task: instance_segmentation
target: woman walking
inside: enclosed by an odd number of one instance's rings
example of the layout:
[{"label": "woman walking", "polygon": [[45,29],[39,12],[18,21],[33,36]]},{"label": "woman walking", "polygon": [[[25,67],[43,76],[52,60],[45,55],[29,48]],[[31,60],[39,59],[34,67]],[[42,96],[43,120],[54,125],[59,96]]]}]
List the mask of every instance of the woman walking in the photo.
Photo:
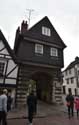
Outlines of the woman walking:
[{"label": "woman walking", "polygon": [[75,108],[77,113],[77,117],[78,119],[79,111],[79,97],[76,97],[75,102],[74,100],[75,106]]}]

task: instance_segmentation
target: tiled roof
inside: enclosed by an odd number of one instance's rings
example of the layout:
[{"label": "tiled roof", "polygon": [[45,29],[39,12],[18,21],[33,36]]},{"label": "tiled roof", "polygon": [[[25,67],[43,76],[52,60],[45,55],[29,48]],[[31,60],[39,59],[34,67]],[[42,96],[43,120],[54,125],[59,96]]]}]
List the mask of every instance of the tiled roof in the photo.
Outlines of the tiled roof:
[{"label": "tiled roof", "polygon": [[[33,26],[29,29],[26,29],[24,33],[23,31],[23,33],[19,31],[18,35],[16,36],[18,36],[16,40],[16,37],[15,39],[14,49],[16,52],[18,45],[19,47],[20,41],[19,39],[23,37],[21,36],[25,37],[30,38],[34,40],[44,41],[48,43],[53,44],[58,46],[62,49],[64,49],[66,46],[63,41],[60,37],[56,30],[55,29],[50,21],[46,15],[44,18],[39,21]],[[43,26],[47,27],[51,29],[51,36],[50,37],[42,34],[42,26]]]},{"label": "tiled roof", "polygon": [[70,63],[64,71],[65,71],[72,68],[77,64],[79,64],[79,57],[76,57],[74,61]]}]

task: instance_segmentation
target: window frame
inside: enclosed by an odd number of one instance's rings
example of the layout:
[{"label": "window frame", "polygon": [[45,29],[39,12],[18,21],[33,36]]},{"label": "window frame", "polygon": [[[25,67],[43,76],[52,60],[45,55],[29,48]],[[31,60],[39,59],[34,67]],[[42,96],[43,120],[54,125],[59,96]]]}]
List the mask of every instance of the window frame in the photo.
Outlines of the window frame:
[{"label": "window frame", "polygon": [[53,57],[58,57],[58,50],[59,49],[52,47],[50,49],[50,56]]},{"label": "window frame", "polygon": [[71,77],[71,84],[75,83],[74,82],[74,77]]},{"label": "window frame", "polygon": [[43,26],[42,27],[42,35],[51,36],[51,32],[50,28]]},{"label": "window frame", "polygon": [[69,78],[67,78],[66,81],[67,84],[69,84]]},{"label": "window frame", "polygon": [[[36,54],[40,54],[43,55],[43,49],[44,48],[42,44],[38,44],[37,43],[35,44],[35,52]],[[41,47],[39,48],[39,47]],[[41,49],[40,48],[41,48]]]}]

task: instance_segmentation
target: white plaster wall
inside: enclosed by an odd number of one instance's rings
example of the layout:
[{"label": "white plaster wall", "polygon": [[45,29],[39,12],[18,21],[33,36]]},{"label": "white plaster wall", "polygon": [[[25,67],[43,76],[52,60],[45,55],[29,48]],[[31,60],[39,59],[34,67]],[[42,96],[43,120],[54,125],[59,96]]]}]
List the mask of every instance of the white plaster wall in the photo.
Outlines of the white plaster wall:
[{"label": "white plaster wall", "polygon": [[0,84],[4,83],[3,82],[3,79],[1,77],[0,79]]},{"label": "white plaster wall", "polygon": [[[16,65],[13,60],[9,60],[7,72],[7,74],[14,68],[15,68]],[[9,76],[10,77],[17,78],[17,76],[18,66],[17,68],[13,70]]]},{"label": "white plaster wall", "polygon": [[72,90],[72,94],[75,95],[75,87],[77,89],[76,83],[76,79],[74,79],[74,83],[71,84],[69,81],[69,84],[66,84],[66,92],[68,95],[68,88],[71,88]]},{"label": "white plaster wall", "polygon": [[[4,50],[0,51],[0,55],[1,54],[5,54],[6,55],[4,59],[4,56],[1,55],[0,58],[1,56],[0,61],[1,62],[5,62],[4,75],[5,73],[5,71],[7,62],[7,58],[9,59],[8,62],[7,73],[6,73],[7,75],[10,71],[11,73],[7,76],[10,78],[16,78],[14,79],[7,79],[5,80],[5,84],[16,84],[16,80],[17,76],[18,67],[11,72],[11,71],[16,65],[14,61],[13,62],[12,58],[9,53],[7,49],[3,42],[4,41],[0,41],[0,50],[2,49]],[[0,79],[0,83],[2,84],[3,83],[3,79],[1,77]],[[4,48],[5,46],[5,49],[2,48]],[[7,55],[8,55],[9,56],[7,56]],[[3,57],[3,58],[2,59],[2,57]]]},{"label": "white plaster wall", "polygon": [[65,74],[65,72],[61,73],[63,74],[63,86],[66,86]]},{"label": "white plaster wall", "polygon": [[2,40],[0,40],[0,51],[3,47],[4,49],[4,45]]},{"label": "white plaster wall", "polygon": [[[68,89],[71,88],[72,89],[72,93],[74,96],[75,92],[75,87],[77,90],[77,86],[75,74],[75,69],[73,67],[71,70],[71,74],[70,74],[68,69],[67,71],[67,76],[65,71],[64,70],[63,75],[63,86],[66,86],[66,94],[68,94]],[[74,83],[71,83],[70,77],[71,78],[74,77]],[[68,85],[66,79],[69,79],[69,83]]]},{"label": "white plaster wall", "polygon": [[16,84],[16,79],[6,79],[5,82],[5,84]]},{"label": "white plaster wall", "polygon": [[[1,54],[5,54],[9,55],[9,54],[6,48],[5,46],[1,40],[0,43],[0,50],[2,49],[4,49],[1,51],[0,52]],[[5,49],[2,48],[4,48],[5,47]]]},{"label": "white plaster wall", "polygon": [[75,71],[73,67],[71,70],[71,74],[70,74],[68,69],[67,71],[67,76],[65,71],[64,73],[64,78],[66,79],[72,77],[76,76],[75,75]]},{"label": "white plaster wall", "polygon": [[1,54],[5,54],[9,55],[8,51],[6,49],[6,48],[0,52]]}]

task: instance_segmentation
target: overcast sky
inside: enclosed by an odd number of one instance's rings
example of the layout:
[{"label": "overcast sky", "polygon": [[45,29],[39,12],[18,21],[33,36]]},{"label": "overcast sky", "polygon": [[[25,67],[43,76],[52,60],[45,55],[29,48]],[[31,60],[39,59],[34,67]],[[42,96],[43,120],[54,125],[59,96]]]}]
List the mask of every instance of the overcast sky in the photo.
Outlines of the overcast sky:
[{"label": "overcast sky", "polygon": [[7,40],[8,40],[11,47],[12,48],[13,48],[14,42],[15,33],[18,26],[20,26],[21,23],[23,19],[28,20],[29,15],[29,11],[26,9],[32,9],[35,11],[32,11],[31,16],[31,20],[30,25],[32,25],[37,22],[42,18],[45,16],[49,16],[48,17],[64,42],[67,46],[67,47],[64,51],[64,68],[66,68],[71,61],[73,61],[76,56],[79,56],[79,20],[79,0],[0,0],[0,28],[4,34]]}]

